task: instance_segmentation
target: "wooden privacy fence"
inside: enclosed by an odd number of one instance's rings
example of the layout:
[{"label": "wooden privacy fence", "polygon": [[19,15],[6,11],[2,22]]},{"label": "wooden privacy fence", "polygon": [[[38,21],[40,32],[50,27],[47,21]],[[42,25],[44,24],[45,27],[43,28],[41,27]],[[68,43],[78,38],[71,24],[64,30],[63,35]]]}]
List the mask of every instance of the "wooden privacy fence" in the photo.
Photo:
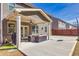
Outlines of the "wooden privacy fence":
[{"label": "wooden privacy fence", "polygon": [[79,29],[62,29],[64,30],[57,29],[53,29],[52,31],[52,35],[60,35],[73,36],[78,36],[79,34]]}]

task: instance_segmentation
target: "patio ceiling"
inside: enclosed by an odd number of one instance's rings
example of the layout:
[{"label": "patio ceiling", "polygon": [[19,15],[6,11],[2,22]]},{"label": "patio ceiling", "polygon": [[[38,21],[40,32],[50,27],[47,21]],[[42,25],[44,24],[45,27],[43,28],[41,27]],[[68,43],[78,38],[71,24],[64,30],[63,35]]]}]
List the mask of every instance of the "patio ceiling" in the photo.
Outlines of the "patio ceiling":
[{"label": "patio ceiling", "polygon": [[51,18],[44,12],[40,9],[30,8],[16,8],[15,10],[21,14],[25,16],[37,15],[44,21],[48,22],[52,22]]},{"label": "patio ceiling", "polygon": [[[25,22],[30,23],[32,21],[33,24],[45,23],[48,22],[38,18],[36,18],[31,15],[28,15],[26,16],[22,14],[17,13],[19,14],[16,14],[16,12],[14,12],[12,13],[6,17],[6,19],[12,21],[10,20],[16,21],[16,16],[18,15],[21,16],[21,22]],[[39,20],[39,21],[38,22],[38,20]]]},{"label": "patio ceiling", "polygon": [[29,16],[36,15],[40,17],[43,21],[49,22],[49,20],[45,17],[38,11],[23,11],[19,13],[25,16]]},{"label": "patio ceiling", "polygon": [[42,21],[44,20],[38,18],[38,19],[31,16],[32,15],[26,16],[25,16],[21,14],[19,14],[22,18],[23,23],[24,22],[28,22],[28,23],[32,22],[34,24],[45,23],[46,23],[46,21]]}]

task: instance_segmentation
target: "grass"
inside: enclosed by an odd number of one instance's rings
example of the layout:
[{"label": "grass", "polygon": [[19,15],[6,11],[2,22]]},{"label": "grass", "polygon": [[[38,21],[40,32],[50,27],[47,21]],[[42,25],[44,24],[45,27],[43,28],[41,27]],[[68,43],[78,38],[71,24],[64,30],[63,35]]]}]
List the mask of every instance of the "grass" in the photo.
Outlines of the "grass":
[{"label": "grass", "polygon": [[0,46],[0,49],[15,49],[17,48],[13,45],[9,43],[7,44],[3,44],[5,45]]},{"label": "grass", "polygon": [[79,56],[79,42],[78,40],[75,48],[75,49],[73,53],[73,56]]}]

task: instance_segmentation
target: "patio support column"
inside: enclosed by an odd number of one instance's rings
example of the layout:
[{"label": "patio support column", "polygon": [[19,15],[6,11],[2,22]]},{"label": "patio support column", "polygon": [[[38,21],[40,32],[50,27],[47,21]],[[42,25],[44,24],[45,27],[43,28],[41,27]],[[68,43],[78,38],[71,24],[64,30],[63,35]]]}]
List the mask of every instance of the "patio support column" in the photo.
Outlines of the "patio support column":
[{"label": "patio support column", "polygon": [[51,32],[51,23],[48,23],[48,41],[50,39],[50,35],[52,35]]},{"label": "patio support column", "polygon": [[0,23],[1,21],[0,26],[1,27],[0,34],[0,45],[2,45],[3,41],[3,32],[2,28],[3,28],[2,24],[3,18],[3,3],[1,3],[1,13],[0,18],[1,16]]},{"label": "patio support column", "polygon": [[17,16],[16,19],[16,28],[17,26],[16,31],[16,38],[17,42],[16,45],[17,43],[17,48],[19,48],[21,40],[21,16]]},{"label": "patio support column", "polygon": [[48,41],[49,39],[49,22],[48,24]]}]

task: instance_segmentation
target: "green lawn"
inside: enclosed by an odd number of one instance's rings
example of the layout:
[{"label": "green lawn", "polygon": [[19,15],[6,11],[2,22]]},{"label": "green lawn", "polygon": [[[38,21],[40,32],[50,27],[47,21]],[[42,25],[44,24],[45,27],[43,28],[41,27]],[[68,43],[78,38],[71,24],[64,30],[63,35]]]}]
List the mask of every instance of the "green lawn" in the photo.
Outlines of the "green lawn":
[{"label": "green lawn", "polygon": [[0,45],[0,49],[16,49],[16,47],[14,45],[10,44],[5,44],[1,46]]}]

